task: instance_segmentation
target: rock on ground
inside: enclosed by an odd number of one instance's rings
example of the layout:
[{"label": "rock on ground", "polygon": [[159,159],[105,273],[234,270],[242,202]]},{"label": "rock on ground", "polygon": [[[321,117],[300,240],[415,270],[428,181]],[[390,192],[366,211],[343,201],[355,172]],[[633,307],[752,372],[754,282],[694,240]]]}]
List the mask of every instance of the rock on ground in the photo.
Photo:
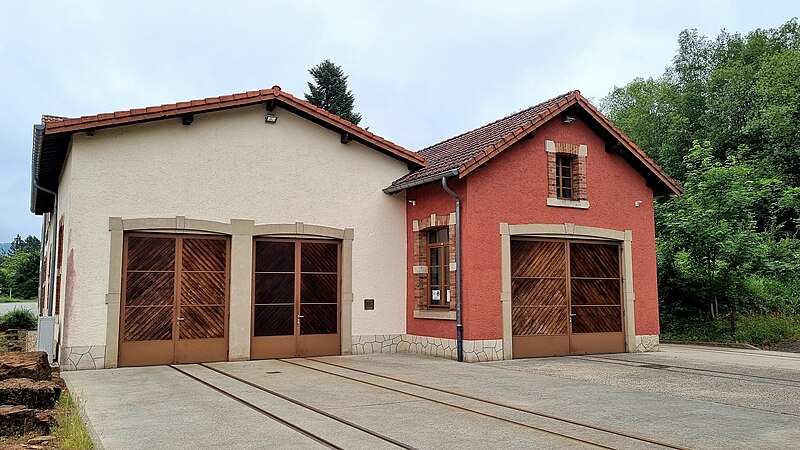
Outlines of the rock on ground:
[{"label": "rock on ground", "polygon": [[21,405],[36,409],[49,409],[53,408],[56,402],[60,397],[62,388],[52,381],[37,381],[26,378],[12,378],[0,381],[0,405]]},{"label": "rock on ground", "polygon": [[56,424],[55,418],[48,411],[40,411],[22,406],[12,406],[4,405],[0,407],[0,436],[10,436],[32,432],[43,434],[49,434],[51,426]]},{"label": "rock on ground", "polygon": [[12,378],[28,378],[36,380],[50,380],[51,376],[51,369],[46,352],[36,351],[38,352],[9,352],[0,354],[0,380]]}]

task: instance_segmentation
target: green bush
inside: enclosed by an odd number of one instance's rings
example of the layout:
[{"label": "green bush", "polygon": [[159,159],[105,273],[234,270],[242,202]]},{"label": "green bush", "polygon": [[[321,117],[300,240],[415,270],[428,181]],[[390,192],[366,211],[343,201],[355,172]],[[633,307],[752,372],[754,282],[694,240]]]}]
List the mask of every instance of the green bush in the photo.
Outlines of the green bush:
[{"label": "green bush", "polygon": [[733,340],[737,342],[746,342],[754,345],[765,346],[774,345],[787,340],[800,338],[800,316],[776,315],[748,315],[737,320],[737,329],[733,336]]},{"label": "green bush", "polygon": [[756,275],[747,277],[744,281],[742,294],[745,298],[745,302],[748,306],[756,309],[763,313],[800,314],[800,281],[792,280],[785,281],[768,276]]},{"label": "green bush", "polygon": [[7,329],[16,329],[33,330],[37,329],[37,316],[27,309],[15,308],[14,309],[0,316],[0,324]]},{"label": "green bush", "polygon": [[715,321],[680,322],[664,323],[661,338],[666,341],[728,342],[745,343],[758,346],[770,346],[789,340],[800,339],[800,315],[766,314],[750,314],[748,315],[737,316],[735,333],[731,333],[729,317],[722,317]]}]

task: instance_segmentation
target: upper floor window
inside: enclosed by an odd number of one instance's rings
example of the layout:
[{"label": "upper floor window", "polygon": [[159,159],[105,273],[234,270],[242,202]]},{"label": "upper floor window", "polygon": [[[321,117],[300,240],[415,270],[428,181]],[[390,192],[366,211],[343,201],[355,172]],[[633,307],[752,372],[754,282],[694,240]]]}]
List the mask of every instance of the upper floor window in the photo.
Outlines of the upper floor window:
[{"label": "upper floor window", "polygon": [[545,140],[545,151],[547,155],[547,165],[548,187],[546,203],[548,206],[586,209],[590,207],[587,195],[587,162],[588,148],[586,144],[577,144]]},{"label": "upper floor window", "polygon": [[573,178],[574,170],[573,165],[574,157],[567,155],[556,155],[556,190],[557,198],[570,200],[574,199],[573,194]]},{"label": "upper floor window", "polygon": [[450,272],[449,268],[450,258],[449,237],[448,228],[443,228],[428,231],[428,277],[429,281],[428,286],[428,306],[432,308],[450,308]]}]

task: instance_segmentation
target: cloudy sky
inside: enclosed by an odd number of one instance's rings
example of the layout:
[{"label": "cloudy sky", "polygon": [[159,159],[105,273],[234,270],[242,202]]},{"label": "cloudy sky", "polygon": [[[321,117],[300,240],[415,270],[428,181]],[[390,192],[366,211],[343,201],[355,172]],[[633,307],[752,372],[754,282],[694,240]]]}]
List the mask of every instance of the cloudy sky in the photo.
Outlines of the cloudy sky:
[{"label": "cloudy sky", "polygon": [[795,1],[467,1],[162,1],[115,1],[4,1],[0,15],[0,88],[3,92],[0,113],[0,242],[10,241],[16,234],[40,234],[41,218],[28,213],[32,127],[43,114],[79,116],[278,86],[299,97],[307,90],[308,69],[327,57],[344,68],[356,100],[356,111],[363,115],[362,126],[413,151],[574,88],[596,102],[617,85],[624,85],[635,77],[659,76],[674,56],[678,32],[694,27],[702,34],[715,37],[721,29],[744,33],[757,28],[775,28],[800,13]]}]

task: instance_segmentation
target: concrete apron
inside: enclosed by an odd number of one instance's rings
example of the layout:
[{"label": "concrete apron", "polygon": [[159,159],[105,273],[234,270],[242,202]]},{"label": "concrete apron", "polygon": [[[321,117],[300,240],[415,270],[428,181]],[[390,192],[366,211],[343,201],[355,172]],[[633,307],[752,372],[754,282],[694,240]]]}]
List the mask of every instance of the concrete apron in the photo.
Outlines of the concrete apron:
[{"label": "concrete apron", "polygon": [[[793,400],[795,414],[748,406],[723,404],[716,400],[691,398],[694,380],[703,376],[669,372],[587,358],[552,358],[484,364],[459,364],[453,361],[407,355],[393,354],[323,358],[319,360],[387,375],[616,430],[694,448],[745,447],[789,447],[800,439],[800,400]],[[632,446],[630,442],[547,421],[528,414],[305,360],[292,362],[418,395],[412,396],[279,361],[220,363],[211,365],[418,448],[477,448],[482,447],[575,448],[578,442],[430,401],[437,400],[482,412],[620,447]],[[319,447],[318,443],[167,367],[153,367],[64,373],[64,378],[88,416],[97,439],[107,448],[199,448],[292,448]],[[180,368],[345,448],[384,448],[388,443],[194,364]],[[780,390],[783,395],[800,387],[758,384],[757,379],[727,381],[714,379],[737,389]],[[684,379],[684,391],[651,393],[653,386],[672,379]],[[800,366],[793,373],[790,366],[781,376],[800,383]],[[594,374],[607,374],[610,369],[617,384],[594,378]],[[657,357],[679,358],[681,351],[666,351]],[[732,372],[731,368],[710,362],[707,367]],[[572,365],[561,372],[552,365]],[[643,381],[643,385],[625,383],[632,379]],[[619,358],[642,358],[638,355],[625,354]],[[747,366],[754,375],[758,366]],[[778,410],[792,406],[779,404]]]}]

